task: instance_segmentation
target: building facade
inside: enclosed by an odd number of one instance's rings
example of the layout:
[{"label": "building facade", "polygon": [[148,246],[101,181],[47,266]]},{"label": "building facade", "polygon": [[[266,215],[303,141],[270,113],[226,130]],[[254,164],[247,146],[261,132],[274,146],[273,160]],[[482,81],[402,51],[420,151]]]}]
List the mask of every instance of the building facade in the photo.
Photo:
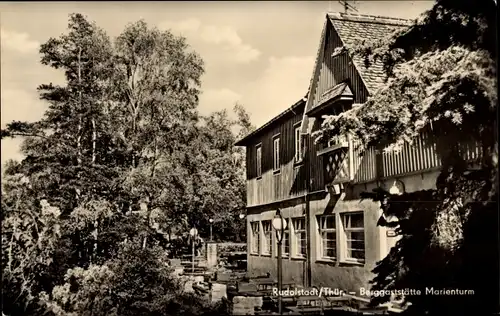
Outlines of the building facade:
[{"label": "building facade", "polygon": [[[327,14],[308,93],[305,97],[236,144],[246,147],[247,185],[247,214],[248,270],[252,273],[277,275],[277,242],[271,223],[278,207],[288,224],[283,240],[283,282],[310,286],[325,286],[359,294],[361,288],[368,288],[374,266],[388,254],[398,238],[393,231],[377,225],[382,213],[379,203],[361,199],[360,194],[381,186],[392,193],[415,191],[434,188],[440,165],[434,143],[429,134],[423,133],[399,152],[385,152],[379,148],[363,149],[347,135],[341,142],[315,143],[311,134],[321,126],[323,116],[338,114],[362,103],[384,83],[382,66],[379,62],[366,69],[363,59],[351,58],[344,48],[356,45],[358,40],[370,40],[389,35],[392,31],[410,26],[408,20],[349,14]],[[473,146],[464,146],[464,153],[470,160],[479,159],[480,151]]]}]

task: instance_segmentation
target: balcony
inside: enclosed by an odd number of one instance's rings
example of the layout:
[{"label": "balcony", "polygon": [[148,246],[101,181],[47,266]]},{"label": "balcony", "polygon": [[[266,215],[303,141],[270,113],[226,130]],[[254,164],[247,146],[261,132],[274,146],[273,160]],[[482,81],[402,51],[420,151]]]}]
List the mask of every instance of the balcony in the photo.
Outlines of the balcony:
[{"label": "balcony", "polygon": [[339,138],[335,141],[331,140],[327,143],[327,147],[317,152],[317,155],[323,157],[325,184],[327,186],[338,184],[342,184],[350,181],[353,179],[352,164],[351,159],[352,155],[351,151],[352,151],[351,141],[349,137],[345,136]]}]

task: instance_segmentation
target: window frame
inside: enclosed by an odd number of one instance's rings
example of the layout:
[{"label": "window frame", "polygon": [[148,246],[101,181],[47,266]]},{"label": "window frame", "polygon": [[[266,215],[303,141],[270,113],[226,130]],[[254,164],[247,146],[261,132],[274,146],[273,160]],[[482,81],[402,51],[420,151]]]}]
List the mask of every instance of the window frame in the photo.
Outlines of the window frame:
[{"label": "window frame", "polygon": [[[250,237],[250,254],[257,255],[261,254],[260,253],[260,222],[258,221],[252,221],[254,222],[250,222],[250,228],[251,232]],[[256,234],[255,232],[254,227],[256,227]]]},{"label": "window frame", "polygon": [[[349,212],[341,213],[341,221],[343,237],[342,247],[343,257],[344,261],[348,263],[357,263],[364,264],[366,261],[366,249],[365,220],[365,216],[363,211],[357,211],[353,212]],[[348,238],[351,232],[363,232],[363,249],[349,248],[347,243],[354,240]],[[348,227],[347,219],[351,216],[355,215],[362,215],[363,223],[363,227]],[[353,251],[351,250],[356,250],[361,251],[362,249],[363,255],[363,259],[358,258],[354,258],[351,256],[349,256],[349,251]],[[360,241],[359,239],[354,241]]]},{"label": "window frame", "polygon": [[[319,259],[324,260],[329,260],[336,261],[338,258],[338,248],[337,244],[338,240],[338,236],[337,221],[336,214],[329,214],[327,215],[317,215],[317,219],[319,240],[320,241],[319,246]],[[327,243],[329,239],[324,236],[328,234],[334,233],[334,239],[333,239],[335,247],[334,248],[334,256],[327,256],[325,249],[325,240]],[[328,225],[328,218],[333,218],[333,222],[334,226],[333,228],[327,227],[323,227]]]},{"label": "window frame", "polygon": [[[293,234],[291,234],[293,241],[289,245],[293,245],[291,251],[292,251],[291,256],[293,258],[306,258],[307,254],[307,233],[305,216],[299,217],[291,218],[291,226],[293,230]],[[301,241],[305,240],[304,254],[298,250],[302,250],[302,246]],[[297,222],[303,222],[303,228],[297,229]],[[298,238],[299,232],[303,238]]]},{"label": "window frame", "polygon": [[261,179],[262,177],[262,145],[263,144],[259,143],[255,146],[256,150],[256,160],[255,164],[256,168],[256,176],[257,180]]},{"label": "window frame", "polygon": [[280,145],[281,141],[280,140],[280,134],[277,134],[272,137],[273,161],[273,173],[276,174],[280,173],[281,169]]},{"label": "window frame", "polygon": [[302,139],[301,126],[299,121],[298,123],[294,125],[294,153],[294,162],[295,164],[299,164],[301,163],[303,159],[302,146]]},{"label": "window frame", "polygon": [[[273,229],[271,220],[263,220],[262,222],[261,220],[262,230],[262,246],[261,255],[267,256],[271,256],[272,254],[272,248],[273,240],[272,235]],[[266,226],[268,226],[269,230],[266,230]],[[269,236],[269,239],[266,237]]]}]

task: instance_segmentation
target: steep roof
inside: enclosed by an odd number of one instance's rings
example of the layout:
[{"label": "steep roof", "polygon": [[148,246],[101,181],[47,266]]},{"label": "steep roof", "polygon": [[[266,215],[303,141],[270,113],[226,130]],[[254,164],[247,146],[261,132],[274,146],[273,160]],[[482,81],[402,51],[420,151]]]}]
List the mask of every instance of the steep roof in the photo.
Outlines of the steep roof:
[{"label": "steep roof", "polygon": [[[328,13],[327,17],[330,21],[337,32],[343,43],[348,48],[352,48],[358,40],[368,40],[366,41],[381,39],[390,35],[395,31],[404,28],[408,28],[411,24],[413,20],[358,14]],[[368,91],[371,93],[375,92],[383,83],[386,78],[381,61],[377,61],[369,67],[365,67],[363,58],[358,56],[354,56],[353,61]]]},{"label": "steep roof", "polygon": [[[327,13],[325,21],[309,87],[309,93],[305,113],[311,110],[312,96],[316,89],[315,84],[323,58],[324,48],[327,43],[325,35],[327,29],[331,24],[339,36],[342,43],[346,48],[353,48],[359,40],[363,40],[370,41],[384,38],[391,35],[391,33],[399,29],[408,28],[412,25],[413,20],[360,14],[332,13]],[[377,61],[368,67],[365,67],[364,59],[359,56],[353,56],[353,63],[369,93],[373,94],[382,86],[386,78],[385,72],[383,70],[383,65],[381,61]],[[302,133],[308,133],[314,119],[304,115],[302,126]]]},{"label": "steep roof", "polygon": [[[409,28],[412,24],[412,20],[397,18],[358,14],[332,13],[327,13],[319,45],[307,95],[305,101],[301,100],[256,130],[237,142],[235,146],[244,146],[253,137],[260,133],[265,129],[284,116],[298,108],[305,105],[304,118],[302,126],[302,132],[307,133],[309,120],[314,118],[308,118],[305,113],[311,110],[308,106],[311,93],[315,90],[313,86],[315,80],[319,73],[318,65],[322,62],[325,43],[325,36],[327,27],[331,24],[339,36],[343,44],[348,48],[352,48],[358,40],[368,40],[366,41],[381,39],[402,28]],[[383,69],[382,61],[378,61],[366,68],[362,57],[354,56],[353,62],[369,93],[374,93],[383,83],[386,78]],[[324,93],[321,99],[322,103],[340,94],[349,93],[353,94],[350,90],[346,91],[347,84],[342,83]]]},{"label": "steep roof", "polygon": [[353,94],[351,90],[346,82],[342,82],[342,83],[336,85],[324,92],[321,97],[318,103],[318,106],[320,106],[329,100],[338,96],[344,95],[345,96],[353,96]]}]

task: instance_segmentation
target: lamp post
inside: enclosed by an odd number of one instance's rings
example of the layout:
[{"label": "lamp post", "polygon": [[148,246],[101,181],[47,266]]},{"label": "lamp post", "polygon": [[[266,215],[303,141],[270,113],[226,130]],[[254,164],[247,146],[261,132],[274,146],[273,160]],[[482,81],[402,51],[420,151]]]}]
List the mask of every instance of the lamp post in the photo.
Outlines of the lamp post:
[{"label": "lamp post", "polygon": [[195,257],[195,241],[198,234],[198,230],[196,228],[192,228],[189,233],[191,237],[192,243],[192,273],[194,273]]},{"label": "lamp post", "polygon": [[211,241],[213,240],[212,235],[212,226],[214,221],[211,217],[209,220],[210,226],[210,241]]},{"label": "lamp post", "polygon": [[282,216],[280,209],[277,209],[276,214],[272,221],[272,225],[275,230],[276,234],[277,242],[278,246],[277,263],[278,287],[278,310],[280,315],[284,314],[283,313],[282,308],[282,242],[284,231],[286,228],[287,223]]}]

